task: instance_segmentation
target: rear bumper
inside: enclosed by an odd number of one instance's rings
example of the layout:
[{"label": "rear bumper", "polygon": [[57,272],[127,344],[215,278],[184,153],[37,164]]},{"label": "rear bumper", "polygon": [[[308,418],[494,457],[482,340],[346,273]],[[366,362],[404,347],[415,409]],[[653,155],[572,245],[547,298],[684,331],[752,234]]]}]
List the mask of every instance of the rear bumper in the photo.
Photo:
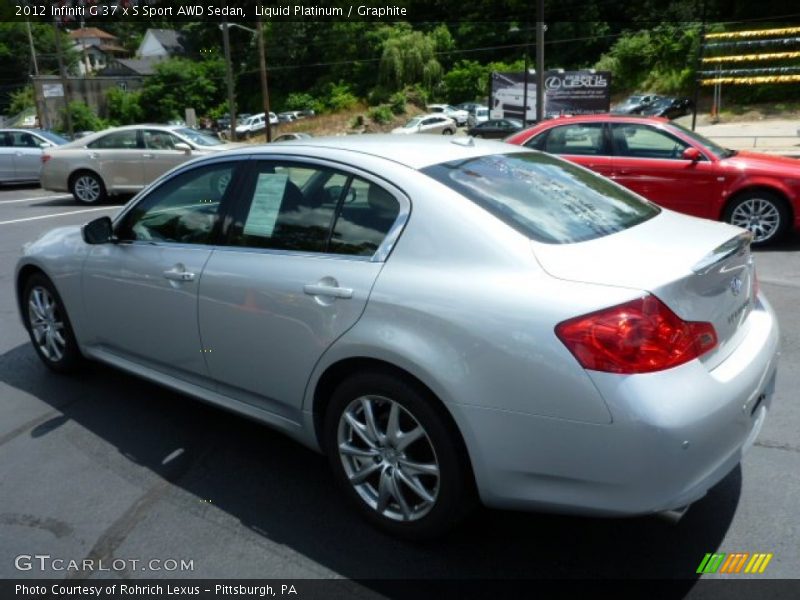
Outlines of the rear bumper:
[{"label": "rear bumper", "polygon": [[697,360],[667,371],[643,375],[625,376],[590,371],[590,377],[608,405],[614,422],[607,425],[590,424],[461,405],[450,406],[467,444],[481,497],[486,505],[505,508],[552,510],[562,512],[604,515],[637,515],[676,509],[697,500],[735,468],[755,440],[771,404],[778,357],[779,327],[769,304],[762,298],[747,320],[748,333],[733,353],[711,371]]}]

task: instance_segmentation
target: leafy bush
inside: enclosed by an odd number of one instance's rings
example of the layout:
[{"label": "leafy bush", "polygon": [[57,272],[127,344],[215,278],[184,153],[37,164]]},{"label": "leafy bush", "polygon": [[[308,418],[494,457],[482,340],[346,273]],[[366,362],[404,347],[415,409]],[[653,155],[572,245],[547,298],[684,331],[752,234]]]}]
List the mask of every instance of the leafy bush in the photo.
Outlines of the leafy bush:
[{"label": "leafy bush", "polygon": [[9,115],[15,115],[24,111],[30,110],[35,108],[33,85],[25,85],[25,86],[10,94],[10,103],[8,109]]},{"label": "leafy bush", "polygon": [[341,81],[337,84],[330,84],[328,90],[327,96],[324,100],[324,104],[326,108],[334,112],[349,109],[356,105],[358,101],[357,97],[351,92],[350,86]]},{"label": "leafy bush", "polygon": [[141,92],[130,92],[117,88],[111,88],[106,93],[107,108],[109,121],[115,125],[124,125],[136,123],[142,121],[144,117],[144,112],[141,105]]},{"label": "leafy bush", "polygon": [[69,104],[67,109],[62,110],[62,131],[66,130],[66,110],[68,110],[72,123],[73,131],[96,131],[104,129],[108,126],[107,122],[100,118],[86,103],[78,101],[74,101]]},{"label": "leafy bush", "polygon": [[479,97],[485,97],[487,93],[489,70],[488,66],[482,65],[476,61],[468,60],[460,60],[444,77],[445,95],[449,103],[459,103],[465,101],[471,101]]},{"label": "leafy bush", "polygon": [[374,123],[381,124],[385,124],[391,122],[393,118],[393,113],[390,107],[385,105],[380,106],[372,108],[369,112],[369,117]]},{"label": "leafy bush", "polygon": [[305,93],[291,93],[286,97],[285,106],[290,110],[314,110],[317,104],[317,102],[311,94]]},{"label": "leafy bush", "polygon": [[402,92],[397,92],[392,94],[389,100],[391,112],[396,115],[400,115],[405,114],[406,110],[406,106],[407,100],[406,95]]},{"label": "leafy bush", "polygon": [[376,85],[369,93],[367,97],[367,101],[370,106],[376,106],[390,102],[390,99],[392,95],[391,91],[381,85]]},{"label": "leafy bush", "polygon": [[407,98],[407,102],[421,109],[425,110],[428,103],[429,93],[421,85],[417,84],[406,88],[405,88],[404,92]]},{"label": "leafy bush", "polygon": [[364,126],[364,119],[363,115],[356,115],[350,122],[350,127],[351,129],[355,129],[360,128]]}]

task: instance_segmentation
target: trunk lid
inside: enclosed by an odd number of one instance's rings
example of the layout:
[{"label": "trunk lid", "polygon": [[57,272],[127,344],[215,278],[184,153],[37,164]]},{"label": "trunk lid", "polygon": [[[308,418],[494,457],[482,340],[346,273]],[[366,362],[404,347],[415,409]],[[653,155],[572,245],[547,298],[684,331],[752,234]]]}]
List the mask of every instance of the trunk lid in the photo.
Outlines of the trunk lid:
[{"label": "trunk lid", "polygon": [[534,252],[543,269],[556,278],[646,291],[656,296],[685,321],[712,322],[718,337],[718,347],[700,358],[709,369],[719,364],[734,350],[746,332],[746,321],[754,303],[754,269],[748,234],[741,229],[722,223],[690,217],[667,210],[646,222],[621,232],[586,242],[560,245],[532,242]]}]

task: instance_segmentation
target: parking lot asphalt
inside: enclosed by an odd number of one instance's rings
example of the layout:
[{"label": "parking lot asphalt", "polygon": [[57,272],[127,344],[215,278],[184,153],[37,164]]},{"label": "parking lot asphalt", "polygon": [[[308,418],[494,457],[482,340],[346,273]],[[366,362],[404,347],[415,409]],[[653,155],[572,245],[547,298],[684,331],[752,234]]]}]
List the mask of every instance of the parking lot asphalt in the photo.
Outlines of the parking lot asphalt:
[{"label": "parking lot asphalt", "polygon": [[[767,552],[775,554],[763,577],[800,578],[800,406],[800,235],[796,234],[775,248],[755,252],[761,285],[780,317],[783,353],[772,410],[755,445],[741,465],[674,525],[654,518],[596,519],[481,509],[445,538],[424,544],[412,544],[386,537],[362,522],[335,489],[324,458],[262,426],[98,364],[78,377],[59,377],[42,367],[20,322],[14,298],[13,271],[22,245],[54,227],[79,224],[119,209],[112,204],[88,208],[34,187],[0,188],[0,564],[0,578],[51,577],[78,579],[109,577],[343,578],[366,581],[352,583],[359,596],[393,595],[390,579],[553,578],[687,578],[687,590],[705,552]],[[112,572],[16,570],[15,557],[38,554],[69,560],[127,559],[126,568]],[[169,571],[144,564],[153,559],[194,561],[191,571]]]}]

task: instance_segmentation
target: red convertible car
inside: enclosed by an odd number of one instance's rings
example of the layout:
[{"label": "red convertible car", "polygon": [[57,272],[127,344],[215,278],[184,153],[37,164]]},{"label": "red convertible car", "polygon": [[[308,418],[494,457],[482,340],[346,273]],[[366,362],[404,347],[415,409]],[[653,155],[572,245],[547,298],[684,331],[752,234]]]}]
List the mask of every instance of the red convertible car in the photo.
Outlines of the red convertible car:
[{"label": "red convertible car", "polygon": [[800,160],[723,148],[702,136],[666,119],[608,115],[592,115],[549,120],[507,138],[508,142],[559,155],[605,176],[664,207],[696,216],[725,221],[752,231],[754,244],[766,244],[778,239],[789,230],[800,228]]}]

